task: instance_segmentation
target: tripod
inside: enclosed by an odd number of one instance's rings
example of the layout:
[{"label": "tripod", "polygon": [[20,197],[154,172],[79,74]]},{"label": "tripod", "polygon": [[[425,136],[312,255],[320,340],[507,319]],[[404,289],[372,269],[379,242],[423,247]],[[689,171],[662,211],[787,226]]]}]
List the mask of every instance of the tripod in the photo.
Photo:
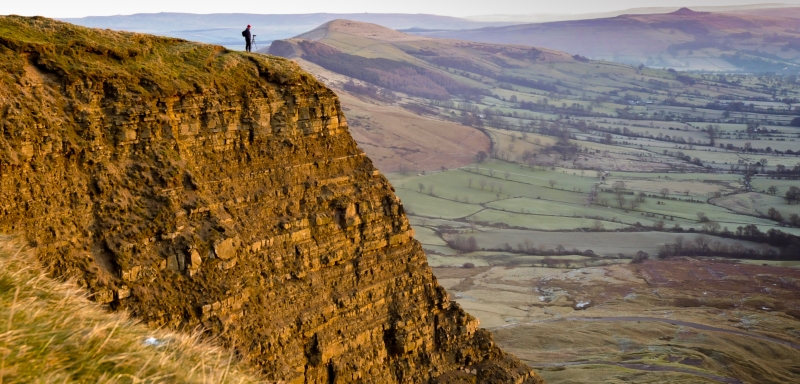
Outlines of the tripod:
[{"label": "tripod", "polygon": [[251,51],[254,50],[255,50],[257,53],[258,49],[256,42],[256,35],[253,35],[251,41]]}]

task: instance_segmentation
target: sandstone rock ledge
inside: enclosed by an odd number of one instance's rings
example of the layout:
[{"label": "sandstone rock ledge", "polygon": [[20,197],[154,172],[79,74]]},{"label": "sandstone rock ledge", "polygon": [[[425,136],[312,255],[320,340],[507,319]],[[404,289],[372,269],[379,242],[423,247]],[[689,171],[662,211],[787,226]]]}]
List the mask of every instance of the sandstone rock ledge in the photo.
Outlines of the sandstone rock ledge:
[{"label": "sandstone rock ledge", "polygon": [[154,36],[85,29],[45,18],[0,17],[0,233],[23,233],[56,276],[72,276],[113,308],[126,307],[148,324],[186,329],[200,326],[238,352],[242,359],[261,368],[266,380],[289,382],[461,382],[538,383],[542,380],[518,360],[495,347],[490,334],[454,303],[437,283],[390,184],[375,169],[350,136],[336,95],[287,60],[227,51],[219,47]]}]

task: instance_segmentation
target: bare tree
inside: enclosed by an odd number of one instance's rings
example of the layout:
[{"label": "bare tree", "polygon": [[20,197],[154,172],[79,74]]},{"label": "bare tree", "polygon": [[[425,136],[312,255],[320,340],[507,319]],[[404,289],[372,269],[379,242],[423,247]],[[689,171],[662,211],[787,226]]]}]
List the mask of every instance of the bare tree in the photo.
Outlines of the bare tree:
[{"label": "bare tree", "polygon": [[487,181],[485,179],[481,179],[479,182],[479,184],[482,190],[484,189],[487,184]]},{"label": "bare tree", "polygon": [[470,178],[468,180],[468,187],[471,188],[471,183],[472,185],[473,180],[474,179]]},{"label": "bare tree", "polygon": [[510,176],[511,175],[509,171],[505,171],[504,174],[505,179],[508,180]]},{"label": "bare tree", "polygon": [[434,187],[431,183],[428,187],[428,193],[430,196],[434,196]]},{"label": "bare tree", "polygon": [[717,233],[720,230],[721,226],[719,223],[712,221],[708,221],[703,224],[703,229],[707,232],[713,233]]},{"label": "bare tree", "polygon": [[625,182],[621,181],[617,181],[612,185],[612,189],[613,189],[615,194],[620,194],[625,191],[624,190],[626,186]]},{"label": "bare tree", "polygon": [[647,195],[643,192],[639,192],[637,195],[636,200],[638,202],[644,202]]},{"label": "bare tree", "polygon": [[628,205],[629,205],[631,210],[635,210],[640,204],[636,199],[631,199],[633,200],[628,201]]},{"label": "bare tree", "polygon": [[720,240],[715,240],[710,243],[710,248],[715,254],[719,255],[721,252],[723,244]]},{"label": "bare tree", "polygon": [[489,187],[490,186],[492,192],[493,192],[496,186],[495,182],[493,181],[489,183]]},{"label": "bare tree", "polygon": [[535,251],[535,245],[533,241],[532,241],[528,238],[526,238],[524,242],[525,250],[526,252],[530,253],[534,251]]},{"label": "bare tree", "polygon": [[783,220],[782,214],[776,209],[774,207],[770,207],[767,214],[769,218],[775,221],[782,222]]},{"label": "bare tree", "polygon": [[668,188],[663,188],[660,191],[661,196],[662,194],[662,198],[666,198],[670,191]]},{"label": "bare tree", "polygon": [[473,252],[477,250],[478,249],[478,245],[475,237],[473,236],[469,236],[467,240],[467,244],[466,244],[468,251],[469,252]]},{"label": "bare tree", "polygon": [[550,179],[549,182],[551,188],[554,188],[554,185],[558,184],[557,183],[557,181],[553,179]]},{"label": "bare tree", "polygon": [[697,247],[702,250],[707,251],[711,242],[711,238],[707,236],[703,235],[702,235],[695,238],[694,241]]},{"label": "bare tree", "polygon": [[627,201],[623,194],[619,194],[617,195],[616,196],[616,200],[620,208],[623,208]]},{"label": "bare tree", "polygon": [[[676,253],[680,253],[683,249],[685,240],[683,236],[677,236],[675,239],[674,247],[676,251],[679,251]],[[677,228],[677,223],[676,226]]]},{"label": "bare tree", "polygon": [[718,135],[720,130],[719,126],[708,125],[706,128],[706,133],[708,134],[709,138],[709,146],[715,146],[715,139]]},{"label": "bare tree", "polygon": [[419,183],[418,186],[419,192],[421,193],[425,188],[424,184],[423,183]]}]

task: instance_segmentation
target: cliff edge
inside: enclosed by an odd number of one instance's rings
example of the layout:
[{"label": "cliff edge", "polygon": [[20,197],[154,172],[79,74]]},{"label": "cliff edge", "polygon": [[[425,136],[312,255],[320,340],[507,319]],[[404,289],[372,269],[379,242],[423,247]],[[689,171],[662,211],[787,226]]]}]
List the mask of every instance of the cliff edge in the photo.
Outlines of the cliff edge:
[{"label": "cliff edge", "polygon": [[267,380],[293,382],[458,382],[541,383],[531,370],[493,345],[491,335],[457,305],[437,283],[391,186],[352,140],[336,95],[288,60],[228,51],[220,47],[140,34],[93,30],[42,18],[8,16],[0,20],[0,233],[20,233],[38,249],[38,256],[55,276],[72,277],[92,292],[96,301],[127,309],[149,324],[183,329],[202,328],[262,370]]}]

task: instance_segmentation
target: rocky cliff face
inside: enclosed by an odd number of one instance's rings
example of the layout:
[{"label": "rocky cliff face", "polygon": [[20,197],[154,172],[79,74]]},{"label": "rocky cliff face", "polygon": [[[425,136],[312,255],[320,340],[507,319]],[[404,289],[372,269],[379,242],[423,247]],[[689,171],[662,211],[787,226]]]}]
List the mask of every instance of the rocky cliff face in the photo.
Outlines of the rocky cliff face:
[{"label": "rocky cliff face", "polygon": [[540,382],[537,375],[493,345],[490,333],[478,328],[477,321],[458,307],[437,283],[391,186],[352,140],[336,95],[287,60],[226,51],[222,48],[145,35],[92,30],[40,18],[0,17],[0,233],[23,233],[56,276],[72,276],[95,293],[95,300],[128,309],[149,324],[187,329],[200,326],[262,370],[268,380],[295,382],[416,382],[437,381]]}]

